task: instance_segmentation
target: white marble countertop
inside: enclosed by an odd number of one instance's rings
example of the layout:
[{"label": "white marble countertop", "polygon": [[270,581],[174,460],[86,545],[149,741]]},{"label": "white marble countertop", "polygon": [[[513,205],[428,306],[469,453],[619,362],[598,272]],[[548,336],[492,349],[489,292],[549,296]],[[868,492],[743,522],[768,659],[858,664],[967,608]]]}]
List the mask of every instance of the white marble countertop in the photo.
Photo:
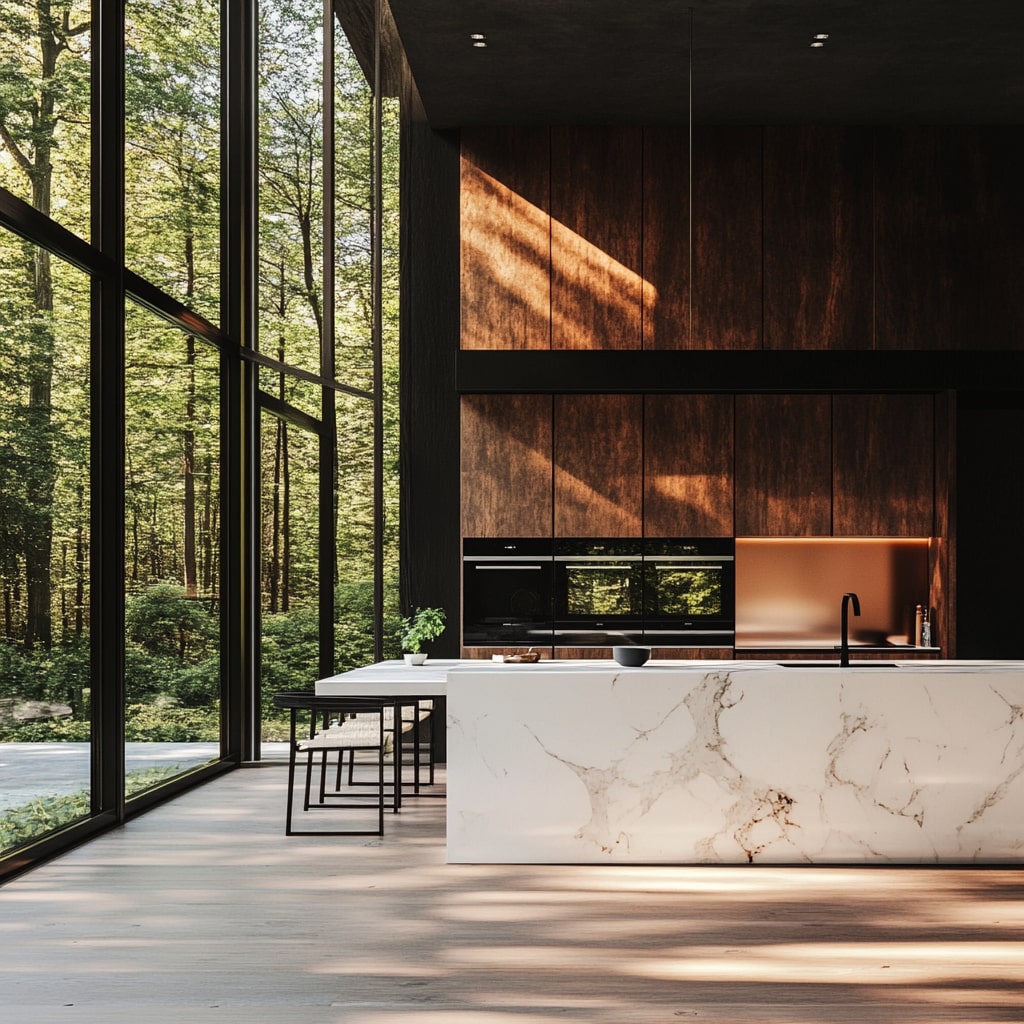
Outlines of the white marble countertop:
[{"label": "white marble countertop", "polygon": [[596,661],[517,664],[479,662],[452,667],[447,678],[448,860],[462,863],[1022,863],[1024,854],[1024,663],[991,660],[899,662],[893,668],[783,667],[776,662],[651,662],[637,669]]},{"label": "white marble countertop", "polygon": [[[794,669],[795,662],[790,659],[726,660],[695,659],[687,660],[654,659],[639,667],[624,667],[610,659],[544,660],[534,663],[505,663],[480,660],[464,660],[448,663],[454,672],[492,670],[498,672],[528,672],[549,671],[579,673],[597,670],[605,671],[653,673],[691,671],[703,673],[715,671],[742,672],[760,672],[771,671],[808,673],[817,670],[833,673],[841,670],[837,659],[810,659]],[[982,672],[1024,671],[1024,661],[976,660],[907,660],[859,661],[852,656],[849,671],[862,674],[890,673],[895,671],[925,673],[933,671]]]},{"label": "white marble countertop", "polygon": [[491,672],[512,678],[545,672],[564,674],[597,673],[603,677],[608,674],[635,673],[652,677],[675,673],[703,675],[714,672],[745,674],[781,673],[783,677],[833,678],[838,673],[845,678],[849,672],[855,677],[889,676],[895,673],[921,675],[955,673],[1024,672],[1024,663],[990,660],[954,661],[894,661],[890,669],[865,662],[870,668],[852,666],[848,669],[812,662],[797,668],[787,668],[772,660],[652,660],[642,667],[626,668],[609,659],[543,660],[536,663],[509,663],[472,659],[429,659],[423,666],[409,666],[402,661],[390,660],[343,672],[316,682],[315,691],[318,695],[417,696],[444,696],[450,673]]}]

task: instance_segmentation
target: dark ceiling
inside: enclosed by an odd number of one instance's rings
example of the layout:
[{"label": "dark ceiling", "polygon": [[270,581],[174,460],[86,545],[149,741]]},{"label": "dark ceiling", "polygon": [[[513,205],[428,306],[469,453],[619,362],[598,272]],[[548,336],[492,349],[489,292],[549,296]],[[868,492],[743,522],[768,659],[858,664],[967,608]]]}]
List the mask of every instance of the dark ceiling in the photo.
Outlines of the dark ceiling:
[{"label": "dark ceiling", "polygon": [[[429,122],[439,128],[478,123],[687,123],[692,95],[693,122],[769,124],[792,123],[932,123],[1024,124],[1024,0],[727,0],[413,0],[390,0],[390,6]],[[470,34],[486,34],[486,48],[473,47]],[[810,47],[815,33],[829,33],[823,47]]]}]

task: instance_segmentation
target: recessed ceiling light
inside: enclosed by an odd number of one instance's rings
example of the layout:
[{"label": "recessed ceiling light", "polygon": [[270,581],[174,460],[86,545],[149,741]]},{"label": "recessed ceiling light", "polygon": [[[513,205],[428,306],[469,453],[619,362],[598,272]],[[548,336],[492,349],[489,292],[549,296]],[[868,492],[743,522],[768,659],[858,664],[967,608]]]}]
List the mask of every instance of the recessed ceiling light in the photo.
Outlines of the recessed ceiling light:
[{"label": "recessed ceiling light", "polygon": [[823,48],[825,44],[823,41],[816,40],[811,42],[810,45],[813,48]]},{"label": "recessed ceiling light", "polygon": [[477,48],[486,48],[488,44],[486,41],[480,40],[475,40],[472,45]]},{"label": "recessed ceiling light", "polygon": [[813,36],[813,39],[823,41],[827,40],[829,37],[829,33],[818,33]]},{"label": "recessed ceiling light", "polygon": [[479,48],[483,48],[487,47],[486,35],[482,33],[470,33],[470,39],[473,46]]}]

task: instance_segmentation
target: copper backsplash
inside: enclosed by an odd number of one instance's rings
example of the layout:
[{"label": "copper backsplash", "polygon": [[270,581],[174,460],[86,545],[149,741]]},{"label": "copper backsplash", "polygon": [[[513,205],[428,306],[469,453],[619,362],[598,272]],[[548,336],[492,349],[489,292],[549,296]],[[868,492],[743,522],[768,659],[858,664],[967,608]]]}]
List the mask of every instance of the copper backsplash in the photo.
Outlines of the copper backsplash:
[{"label": "copper backsplash", "polygon": [[784,649],[833,646],[839,643],[841,596],[847,591],[858,593],[862,615],[850,618],[850,643],[873,645],[906,644],[913,630],[914,605],[928,603],[928,539],[850,539],[824,538],[736,539],[736,646]]}]

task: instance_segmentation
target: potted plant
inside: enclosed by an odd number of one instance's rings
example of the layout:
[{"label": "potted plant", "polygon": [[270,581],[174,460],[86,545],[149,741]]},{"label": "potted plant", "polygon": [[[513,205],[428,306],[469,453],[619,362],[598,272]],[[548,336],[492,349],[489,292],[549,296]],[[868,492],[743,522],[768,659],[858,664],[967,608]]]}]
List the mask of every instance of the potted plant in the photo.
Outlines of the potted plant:
[{"label": "potted plant", "polygon": [[421,651],[421,645],[441,635],[445,628],[445,613],[442,608],[416,608],[413,615],[402,620],[402,627],[399,632],[399,639],[406,663],[413,665],[421,665],[426,661],[427,655]]}]

